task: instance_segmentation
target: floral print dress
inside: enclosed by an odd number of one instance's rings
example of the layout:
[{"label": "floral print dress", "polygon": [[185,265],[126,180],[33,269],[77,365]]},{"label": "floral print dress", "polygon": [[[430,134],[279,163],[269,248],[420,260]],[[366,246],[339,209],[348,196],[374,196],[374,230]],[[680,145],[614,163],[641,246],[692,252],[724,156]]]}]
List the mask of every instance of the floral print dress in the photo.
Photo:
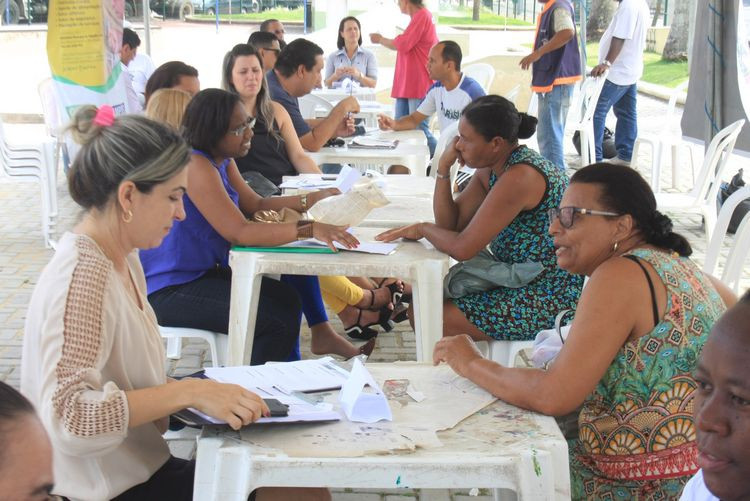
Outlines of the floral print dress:
[{"label": "floral print dress", "polygon": [[692,376],[701,350],[712,326],[726,307],[713,285],[691,260],[661,251],[638,249],[630,253],[653,266],[667,290],[667,308],[664,316],[650,333],[624,344],[591,395],[586,398],[579,416],[579,439],[570,441],[571,490],[573,499],[622,500],[656,500],[679,499],[684,485],[697,470],[693,408],[693,400],[696,384]]},{"label": "floral print dress", "polygon": [[[554,319],[559,312],[566,309],[574,309],[581,292],[584,277],[571,274],[557,267],[552,237],[548,233],[548,209],[558,207],[568,183],[567,176],[541,155],[525,146],[519,146],[507,159],[504,170],[518,164],[528,164],[542,174],[546,183],[545,195],[537,207],[520,213],[489,244],[490,250],[498,261],[511,264],[531,261],[541,263],[545,270],[526,286],[519,288],[500,287],[489,291],[469,294],[453,301],[471,323],[487,335],[499,340],[529,340],[534,338],[539,331],[554,327]],[[494,172],[490,176],[489,183],[490,191],[498,179]]]}]

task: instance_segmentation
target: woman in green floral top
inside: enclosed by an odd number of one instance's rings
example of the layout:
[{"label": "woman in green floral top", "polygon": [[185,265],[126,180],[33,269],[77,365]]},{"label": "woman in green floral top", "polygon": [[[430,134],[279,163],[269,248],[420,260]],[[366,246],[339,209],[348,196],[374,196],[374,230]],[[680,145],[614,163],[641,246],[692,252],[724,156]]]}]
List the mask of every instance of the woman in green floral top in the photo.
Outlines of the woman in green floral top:
[{"label": "woman in green floral top", "polygon": [[570,333],[559,355],[547,371],[505,368],[480,356],[467,336],[445,338],[435,347],[434,362],[446,361],[459,373],[513,404],[550,415],[564,415],[583,405],[579,416],[579,438],[570,445],[571,491],[572,499],[678,499],[684,483],[697,471],[693,406],[696,384],[692,375],[703,345],[714,321],[736,300],[730,290],[714,278],[703,274],[689,258],[692,249],[683,237],[672,232],[671,220],[656,210],[655,199],[647,183],[631,168],[607,164],[593,164],[575,173],[558,209],[550,209],[550,232],[554,238],[558,266],[570,272],[591,277],[581,295]]}]

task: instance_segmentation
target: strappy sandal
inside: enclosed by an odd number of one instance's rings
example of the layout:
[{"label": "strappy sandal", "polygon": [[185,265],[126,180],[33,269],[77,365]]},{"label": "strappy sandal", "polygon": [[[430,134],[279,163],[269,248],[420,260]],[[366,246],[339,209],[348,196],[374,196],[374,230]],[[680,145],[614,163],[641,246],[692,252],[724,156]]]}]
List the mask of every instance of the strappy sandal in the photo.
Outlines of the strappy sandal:
[{"label": "strappy sandal", "polygon": [[[404,302],[403,284],[399,285],[400,280],[397,280],[392,283],[384,286],[390,291],[391,295],[391,301],[394,306],[401,302]],[[384,287],[383,285],[388,278],[386,277],[376,284],[378,289]]]},{"label": "strappy sandal", "polygon": [[408,307],[402,302],[395,306],[391,316],[391,320],[396,323],[400,323],[408,320]]},{"label": "strappy sandal", "polygon": [[369,340],[377,336],[378,332],[370,327],[377,325],[381,326],[386,332],[390,332],[393,328],[393,323],[390,318],[392,311],[390,308],[385,307],[380,309],[378,320],[364,326],[360,324],[363,309],[360,310],[355,324],[349,327],[345,327],[345,334],[351,338],[361,340]]}]

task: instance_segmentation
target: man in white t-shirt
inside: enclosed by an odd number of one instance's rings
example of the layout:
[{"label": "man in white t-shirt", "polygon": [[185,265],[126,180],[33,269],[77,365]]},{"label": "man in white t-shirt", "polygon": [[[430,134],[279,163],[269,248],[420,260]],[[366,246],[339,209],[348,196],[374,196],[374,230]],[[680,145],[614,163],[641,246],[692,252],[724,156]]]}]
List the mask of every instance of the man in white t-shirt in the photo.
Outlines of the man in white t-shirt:
[{"label": "man in white t-shirt", "polygon": [[[478,97],[486,95],[483,88],[473,79],[464,75],[460,70],[462,55],[461,49],[455,41],[443,41],[432,47],[428,57],[428,70],[430,78],[436,81],[429,89],[423,100],[414,112],[397,120],[382,114],[378,116],[379,127],[383,130],[410,130],[418,128],[419,124],[428,117],[437,112],[441,132],[452,123],[457,122],[464,107]],[[430,154],[435,154],[433,149]]]},{"label": "man in white t-shirt", "polygon": [[599,63],[592,71],[592,76],[599,76],[609,71],[594,114],[594,131],[597,163],[602,161],[602,143],[606,117],[611,107],[617,119],[615,134],[615,143],[618,155],[609,162],[629,165],[631,160],[633,145],[637,136],[637,114],[636,110],[637,92],[636,84],[643,72],[643,55],[650,18],[650,12],[646,0],[617,0],[620,4],[609,26],[600,40]]}]

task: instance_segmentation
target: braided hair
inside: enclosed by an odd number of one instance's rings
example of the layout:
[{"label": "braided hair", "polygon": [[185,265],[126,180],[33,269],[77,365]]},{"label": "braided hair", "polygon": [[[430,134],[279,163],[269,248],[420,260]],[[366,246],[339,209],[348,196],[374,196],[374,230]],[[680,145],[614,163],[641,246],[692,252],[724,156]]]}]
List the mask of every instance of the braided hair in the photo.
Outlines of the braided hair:
[{"label": "braided hair", "polygon": [[633,218],[636,228],[640,230],[646,242],[657,247],[675,252],[684,257],[691,255],[692,251],[690,244],[683,236],[674,232],[671,219],[657,210],[655,197],[649,185],[638,172],[629,167],[605,163],[599,163],[590,165],[579,170],[572,176],[570,183],[585,183],[599,185],[601,192],[600,202],[609,210],[621,214],[628,214]]}]

